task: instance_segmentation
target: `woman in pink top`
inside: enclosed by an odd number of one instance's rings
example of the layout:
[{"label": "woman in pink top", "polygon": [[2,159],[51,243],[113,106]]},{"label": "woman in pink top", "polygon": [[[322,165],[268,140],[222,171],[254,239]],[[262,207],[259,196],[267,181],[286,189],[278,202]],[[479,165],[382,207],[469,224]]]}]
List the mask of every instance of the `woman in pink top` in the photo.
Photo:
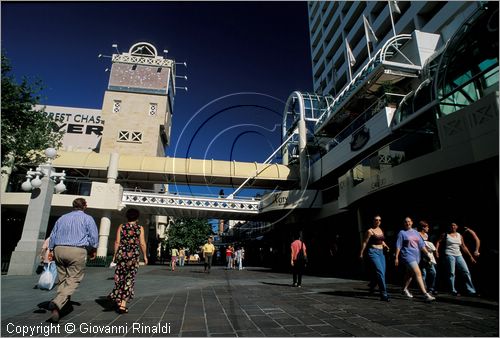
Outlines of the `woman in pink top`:
[{"label": "woman in pink top", "polygon": [[[307,256],[306,250],[306,246],[300,239],[300,235],[296,235],[295,241],[291,243],[291,262],[293,277],[293,282],[292,287],[301,287],[302,277],[303,272]],[[299,259],[299,253],[302,249],[303,253],[303,259]]]}]

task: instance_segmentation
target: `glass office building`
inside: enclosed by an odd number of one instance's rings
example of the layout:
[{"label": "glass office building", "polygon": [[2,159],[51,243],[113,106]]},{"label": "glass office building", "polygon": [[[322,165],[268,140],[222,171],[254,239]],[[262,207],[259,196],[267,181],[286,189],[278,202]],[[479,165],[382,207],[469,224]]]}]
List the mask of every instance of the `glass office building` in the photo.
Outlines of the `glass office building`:
[{"label": "glass office building", "polygon": [[[362,236],[375,213],[382,216],[388,244],[392,246],[406,216],[412,217],[414,221],[427,220],[431,225],[431,236],[438,237],[452,221],[473,228],[481,234],[484,264],[498,267],[498,98],[498,2],[343,1],[325,2],[308,2],[314,93],[295,92],[291,94],[284,109],[283,126],[283,140],[290,138],[282,157],[291,165],[298,163],[307,175],[307,188],[321,192],[323,207],[304,216],[291,219],[287,229],[303,230],[311,257],[310,269],[337,275],[362,276],[357,260]],[[475,274],[484,291],[497,292],[498,277],[493,281],[482,271]],[[394,267],[389,267],[389,280],[398,277]],[[305,126],[302,139],[298,128],[302,121]]]}]

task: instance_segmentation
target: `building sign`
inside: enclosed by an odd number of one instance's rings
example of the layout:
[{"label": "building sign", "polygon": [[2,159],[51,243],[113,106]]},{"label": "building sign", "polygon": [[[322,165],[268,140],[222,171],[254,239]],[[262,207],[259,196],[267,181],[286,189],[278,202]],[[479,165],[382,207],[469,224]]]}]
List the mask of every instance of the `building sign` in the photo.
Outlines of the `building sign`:
[{"label": "building sign", "polygon": [[369,129],[365,126],[364,126],[352,134],[351,140],[350,143],[351,151],[356,151],[361,149],[366,145],[370,138],[370,133]]},{"label": "building sign", "polygon": [[313,190],[292,190],[290,191],[282,191],[268,194],[263,196],[259,208],[261,212],[264,212],[280,210],[307,209],[314,208],[322,208],[322,196],[321,191]]},{"label": "building sign", "polygon": [[39,111],[45,107],[44,114],[53,120],[57,125],[58,130],[65,132],[62,142],[63,142],[62,149],[70,151],[92,151],[99,147],[100,142],[104,127],[104,122],[102,119],[100,109],[93,109],[53,106],[46,106],[38,105],[34,108]]}]

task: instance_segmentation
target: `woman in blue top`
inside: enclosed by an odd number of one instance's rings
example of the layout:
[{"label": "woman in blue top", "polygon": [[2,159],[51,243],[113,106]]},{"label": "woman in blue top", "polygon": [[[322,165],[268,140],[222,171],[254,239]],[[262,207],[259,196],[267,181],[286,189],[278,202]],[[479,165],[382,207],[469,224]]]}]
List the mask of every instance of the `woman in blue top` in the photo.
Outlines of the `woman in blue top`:
[{"label": "woman in blue top", "polygon": [[425,286],[419,266],[420,258],[420,251],[423,251],[427,254],[424,241],[417,231],[412,228],[413,223],[411,217],[405,217],[404,227],[405,228],[398,233],[396,244],[395,263],[396,268],[399,264],[399,257],[406,267],[406,271],[404,279],[402,294],[406,295],[409,298],[413,298],[412,294],[409,292],[408,287],[410,284],[414,275],[426,301],[432,301],[436,299],[427,292]]}]

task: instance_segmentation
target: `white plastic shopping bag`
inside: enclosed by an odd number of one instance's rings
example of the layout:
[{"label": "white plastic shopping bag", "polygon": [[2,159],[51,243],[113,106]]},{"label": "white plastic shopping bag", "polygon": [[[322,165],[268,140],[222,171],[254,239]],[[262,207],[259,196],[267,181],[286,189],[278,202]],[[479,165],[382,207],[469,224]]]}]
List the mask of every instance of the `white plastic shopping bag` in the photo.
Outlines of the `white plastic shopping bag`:
[{"label": "white plastic shopping bag", "polygon": [[38,283],[38,288],[40,289],[47,290],[51,290],[54,286],[57,276],[57,270],[56,263],[52,261],[44,265],[44,270],[40,276]]}]

